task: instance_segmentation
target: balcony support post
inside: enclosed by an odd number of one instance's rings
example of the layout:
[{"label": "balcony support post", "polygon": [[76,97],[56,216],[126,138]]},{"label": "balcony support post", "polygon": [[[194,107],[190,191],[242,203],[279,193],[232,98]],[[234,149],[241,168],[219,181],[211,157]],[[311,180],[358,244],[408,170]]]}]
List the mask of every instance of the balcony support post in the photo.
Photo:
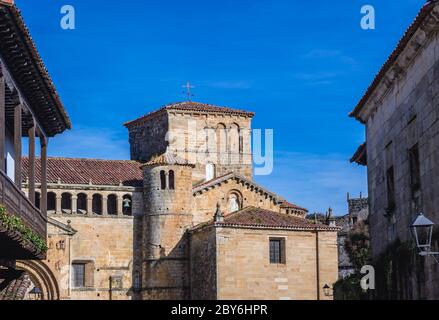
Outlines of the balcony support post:
[{"label": "balcony support post", "polygon": [[35,121],[34,119],[31,127],[30,127],[28,131],[29,140],[29,144],[28,173],[28,178],[29,183],[28,186],[29,194],[29,198],[32,204],[36,205],[35,196]]},{"label": "balcony support post", "polygon": [[14,161],[15,165],[14,172],[14,181],[17,186],[21,191],[22,178],[21,174],[22,172],[21,167],[22,169],[22,107],[20,101],[15,105],[14,110]]},{"label": "balcony support post", "polygon": [[4,172],[6,172],[5,160],[5,147],[6,141],[5,116],[6,102],[5,85],[5,81],[4,74],[2,68],[3,68],[1,64],[0,65],[0,170]]},{"label": "balcony support post", "polygon": [[47,216],[47,153],[48,139],[42,134],[40,135],[41,153],[41,192],[40,209],[42,213],[46,216]]}]

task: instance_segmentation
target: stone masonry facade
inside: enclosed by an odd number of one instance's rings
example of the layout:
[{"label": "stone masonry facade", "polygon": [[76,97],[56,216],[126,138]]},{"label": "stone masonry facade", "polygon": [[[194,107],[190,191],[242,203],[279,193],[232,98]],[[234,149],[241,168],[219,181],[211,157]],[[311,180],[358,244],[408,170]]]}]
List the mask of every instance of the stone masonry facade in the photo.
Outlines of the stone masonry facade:
[{"label": "stone masonry facade", "polygon": [[[369,217],[373,257],[376,262],[390,245],[398,241],[403,243],[411,240],[410,227],[416,216],[422,211],[432,221],[439,221],[439,190],[436,178],[439,174],[439,81],[439,4],[435,1],[429,1],[423,7],[415,20],[406,32],[392,56],[386,63],[371,87],[351,115],[365,124],[370,212]],[[439,279],[433,259],[420,258],[424,260],[419,268],[412,268],[412,274],[399,274],[395,298],[410,299],[439,299]],[[403,283],[414,289],[404,288]]]},{"label": "stone masonry facade", "polygon": [[[307,210],[288,201],[253,181],[251,154],[251,120],[255,114],[250,112],[192,102],[185,102],[166,106],[145,116],[125,124],[129,132],[132,159],[128,161],[85,159],[49,158],[48,195],[49,227],[48,235],[49,249],[46,260],[42,262],[55,282],[55,297],[61,299],[142,299],[146,300],[169,299],[329,299],[322,291],[325,284],[332,285],[337,279],[337,228],[305,220]],[[240,228],[222,224],[215,219],[236,220]],[[24,186],[27,192],[27,179],[23,176]],[[201,128],[200,132],[194,133],[193,128]],[[37,182],[36,199],[39,191]]]}]

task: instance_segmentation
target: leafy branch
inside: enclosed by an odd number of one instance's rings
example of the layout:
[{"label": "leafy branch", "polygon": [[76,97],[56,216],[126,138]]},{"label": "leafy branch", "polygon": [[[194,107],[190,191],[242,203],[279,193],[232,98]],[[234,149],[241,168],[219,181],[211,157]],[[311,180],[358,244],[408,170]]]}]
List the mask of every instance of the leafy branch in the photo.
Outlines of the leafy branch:
[{"label": "leafy branch", "polygon": [[32,229],[25,225],[22,218],[17,216],[8,214],[5,207],[2,205],[0,205],[0,224],[4,226],[7,230],[12,231],[18,232],[23,238],[35,246],[38,251],[42,252],[46,252],[48,248],[47,244],[45,239],[35,233]]}]

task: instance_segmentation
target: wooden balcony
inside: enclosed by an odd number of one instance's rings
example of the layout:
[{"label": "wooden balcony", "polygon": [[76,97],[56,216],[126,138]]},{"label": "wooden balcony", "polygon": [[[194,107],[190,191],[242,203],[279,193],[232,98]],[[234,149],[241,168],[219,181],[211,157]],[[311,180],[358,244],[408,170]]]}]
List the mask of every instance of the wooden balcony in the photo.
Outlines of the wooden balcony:
[{"label": "wooden balcony", "polygon": [[[0,170],[0,204],[5,205],[8,214],[12,214],[21,218],[26,226],[30,227],[35,233],[46,240],[47,226],[47,218],[39,209],[35,207],[23,192],[9,179],[4,172]],[[45,254],[39,251],[19,234],[15,232],[8,231],[0,226],[0,251],[3,259],[43,259]]]}]

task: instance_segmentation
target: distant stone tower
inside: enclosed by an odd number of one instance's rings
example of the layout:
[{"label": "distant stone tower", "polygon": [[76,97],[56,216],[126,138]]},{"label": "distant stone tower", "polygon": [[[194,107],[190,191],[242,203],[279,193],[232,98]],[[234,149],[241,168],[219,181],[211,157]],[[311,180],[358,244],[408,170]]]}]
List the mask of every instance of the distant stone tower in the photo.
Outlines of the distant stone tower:
[{"label": "distant stone tower", "polygon": [[167,151],[162,155],[154,157],[148,162],[143,165],[144,177],[144,197],[145,209],[143,235],[144,246],[143,259],[143,299],[188,299],[188,269],[188,246],[186,234],[186,230],[192,226],[192,216],[191,212],[192,202],[192,175],[193,165],[188,164],[186,160],[177,157]]}]

